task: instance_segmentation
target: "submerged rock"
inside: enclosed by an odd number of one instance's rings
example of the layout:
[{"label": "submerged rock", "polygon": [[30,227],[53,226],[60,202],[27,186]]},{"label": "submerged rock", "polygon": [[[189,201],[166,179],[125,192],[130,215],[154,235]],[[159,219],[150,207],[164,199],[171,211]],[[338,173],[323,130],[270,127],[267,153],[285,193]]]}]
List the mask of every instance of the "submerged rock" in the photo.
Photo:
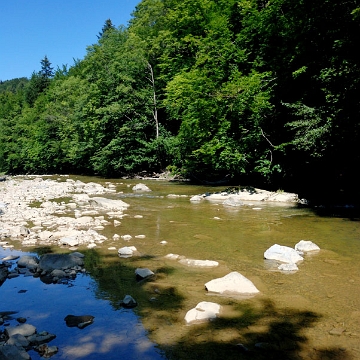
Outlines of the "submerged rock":
[{"label": "submerged rock", "polygon": [[42,256],[39,262],[39,268],[47,272],[51,272],[53,270],[60,269],[65,270],[63,269],[68,269],[79,266],[83,266],[84,262],[82,254],[78,253],[71,253],[69,254],[46,254]]},{"label": "submerged rock", "polygon": [[121,305],[126,308],[133,308],[137,306],[137,302],[136,301],[132,296],[128,295],[127,294],[121,302]]},{"label": "submerged rock", "polygon": [[232,272],[222,278],[218,278],[210,281],[205,284],[205,287],[208,291],[223,294],[234,294],[251,295],[259,293],[259,291],[251,281],[239,273],[237,272]]},{"label": "submerged rock", "polygon": [[179,260],[179,264],[180,262],[181,264],[193,267],[198,267],[207,268],[216,267],[220,264],[216,261],[207,260],[203,260],[187,259],[186,258],[184,259]]}]

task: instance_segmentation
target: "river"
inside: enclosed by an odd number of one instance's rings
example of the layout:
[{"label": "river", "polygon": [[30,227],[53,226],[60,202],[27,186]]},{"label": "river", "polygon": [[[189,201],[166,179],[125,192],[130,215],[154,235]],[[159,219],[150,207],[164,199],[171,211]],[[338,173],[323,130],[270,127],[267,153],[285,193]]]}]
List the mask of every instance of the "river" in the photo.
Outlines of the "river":
[{"label": "river", "polygon": [[[16,316],[24,317],[40,331],[45,330],[58,336],[50,343],[59,347],[59,351],[52,359],[310,359],[360,359],[360,224],[357,218],[321,215],[313,209],[289,204],[247,203],[241,207],[227,207],[218,202],[203,201],[199,203],[190,203],[189,196],[224,189],[155,180],[137,181],[131,180],[76,177],[82,181],[110,182],[116,185],[116,193],[106,196],[127,202],[130,206],[118,227],[110,225],[100,232],[109,239],[94,249],[78,248],[85,254],[87,274],[80,275],[68,285],[42,283],[38,278],[20,276],[6,281],[0,288],[1,311],[17,311]],[[274,244],[293,246],[301,240],[311,240],[321,248],[319,252],[306,255],[297,272],[281,272],[269,261],[263,258],[264,251]],[[235,270],[252,281],[261,292],[256,296],[244,298],[214,295],[206,292],[204,285],[208,281],[225,275]],[[216,302],[223,307],[219,319],[204,324],[186,325],[184,319],[186,312],[202,301]],[[187,258],[219,261],[219,267],[208,269],[189,267],[164,257],[170,253],[182,255]],[[57,252],[66,250],[57,248],[21,247],[18,241],[13,241],[14,248],[0,248],[0,258],[10,254]],[[67,314],[96,316],[94,323],[84,329],[66,327],[64,319]],[[139,256],[121,259],[111,247],[131,246],[138,248]],[[150,281],[137,282],[133,272],[140,267],[150,268],[156,276]],[[133,296],[139,304],[135,309],[125,309],[119,304],[126,294]],[[135,193],[130,189],[138,182],[144,183],[153,191],[145,193]],[[113,234],[132,234],[131,241],[113,240]],[[30,351],[32,359],[40,359],[36,352]],[[135,238],[140,234],[146,237]]]}]

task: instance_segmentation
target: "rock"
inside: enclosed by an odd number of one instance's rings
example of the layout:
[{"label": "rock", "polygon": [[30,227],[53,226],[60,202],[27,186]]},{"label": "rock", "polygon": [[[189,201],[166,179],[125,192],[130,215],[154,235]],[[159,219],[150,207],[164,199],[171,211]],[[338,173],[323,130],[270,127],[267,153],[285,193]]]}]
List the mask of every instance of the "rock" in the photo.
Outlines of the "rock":
[{"label": "rock", "polygon": [[84,264],[83,258],[78,255],[78,253],[72,253],[68,254],[46,254],[42,256],[39,262],[39,268],[47,272],[51,272],[52,270],[59,269],[67,269],[78,266],[83,266]]},{"label": "rock", "polygon": [[29,341],[24,335],[20,334],[14,334],[13,336],[9,337],[9,338],[6,343],[8,345],[14,345],[20,347],[24,347],[24,348],[28,347],[30,343]]},{"label": "rock", "polygon": [[189,266],[206,268],[215,267],[216,267],[220,264],[218,262],[209,260],[202,260],[186,259],[183,259],[179,260],[179,263]]},{"label": "rock", "polygon": [[94,197],[89,199],[90,204],[99,206],[109,210],[123,210],[127,209],[130,205],[121,200],[116,200],[99,197]]},{"label": "rock", "polygon": [[132,236],[128,234],[124,235],[122,235],[121,238],[126,241],[128,241],[132,239]]},{"label": "rock", "polygon": [[137,268],[135,271],[136,277],[142,279],[144,279],[152,276],[155,274],[150,269],[146,268]]},{"label": "rock", "polygon": [[4,346],[0,346],[0,359],[3,360],[30,360],[30,356],[22,347],[18,347],[14,345],[2,345]]},{"label": "rock", "polygon": [[236,294],[251,295],[259,293],[259,291],[251,281],[239,273],[237,272],[232,272],[222,278],[218,278],[210,281],[205,284],[205,287],[208,291],[223,294]]},{"label": "rock", "polygon": [[46,344],[41,344],[33,349],[39,353],[41,357],[45,358],[49,358],[58,352],[58,347],[56,346],[49,346]]},{"label": "rock", "polygon": [[181,256],[177,254],[173,254],[172,253],[165,255],[166,260],[167,259],[174,260],[178,260],[180,257]]},{"label": "rock", "polygon": [[277,244],[275,244],[265,251],[264,255],[264,259],[275,260],[286,263],[292,263],[296,264],[298,262],[303,260],[303,257],[299,255],[299,253],[294,249],[286,246],[282,246]]},{"label": "rock", "polygon": [[123,257],[131,257],[137,249],[133,246],[129,246],[131,247],[123,247],[118,250],[118,254]]},{"label": "rock", "polygon": [[9,272],[8,273],[8,268],[2,264],[0,264],[0,286],[4,283],[8,276]]},{"label": "rock", "polygon": [[32,335],[32,336],[27,337],[27,338],[33,346],[34,345],[39,345],[50,342],[51,341],[56,338],[56,335],[48,333],[49,332],[40,332],[42,333]]},{"label": "rock", "polygon": [[192,309],[187,312],[184,318],[187,324],[215,319],[220,312],[221,308],[219,304],[211,302],[207,302],[203,301],[203,302],[198,303],[195,308]]},{"label": "rock", "polygon": [[23,335],[23,336],[27,337],[32,335],[36,333],[36,327],[30,324],[19,324],[21,325],[14,326],[10,326],[5,329],[5,332],[8,337],[11,337],[17,334]]},{"label": "rock", "polygon": [[39,264],[39,260],[36,256],[28,255],[22,255],[17,262],[18,267],[22,267],[27,268],[33,270],[37,269],[37,268]]},{"label": "rock", "polygon": [[64,319],[68,327],[77,327],[81,329],[82,329],[89,325],[93,323],[94,317],[95,316],[87,315],[76,316],[74,315],[67,315]]},{"label": "rock", "polygon": [[75,235],[73,236],[66,236],[59,239],[58,243],[62,245],[66,245],[71,247],[80,245],[79,244],[79,240],[77,236]]},{"label": "rock", "polygon": [[14,255],[9,255],[1,259],[3,261],[10,261],[19,259],[20,256]]},{"label": "rock", "polygon": [[138,183],[140,184],[136,184],[132,189],[134,191],[143,191],[147,192],[151,191],[150,188],[145,185],[146,184]]},{"label": "rock", "polygon": [[137,306],[137,303],[133,297],[129,295],[126,295],[123,300],[122,299],[121,305],[126,308],[133,308]]},{"label": "rock", "polygon": [[194,195],[196,196],[192,196],[190,199],[190,202],[199,202],[203,200],[204,198],[205,197],[198,195]]},{"label": "rock", "polygon": [[223,206],[224,205],[230,206],[237,207],[244,205],[244,204],[239,197],[231,196],[223,202]]},{"label": "rock", "polygon": [[320,250],[320,247],[311,241],[302,240],[295,245],[295,250],[303,252],[317,251]]}]

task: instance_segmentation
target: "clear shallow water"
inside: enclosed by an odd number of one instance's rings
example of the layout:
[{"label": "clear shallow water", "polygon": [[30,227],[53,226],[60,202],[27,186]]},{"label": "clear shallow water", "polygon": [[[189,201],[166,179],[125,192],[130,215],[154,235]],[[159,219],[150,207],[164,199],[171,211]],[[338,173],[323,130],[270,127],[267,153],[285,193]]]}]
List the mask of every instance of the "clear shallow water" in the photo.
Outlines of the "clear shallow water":
[{"label": "clear shallow water", "polygon": [[[16,310],[40,331],[45,330],[58,335],[50,344],[59,346],[59,352],[52,359],[119,359],[157,359],[161,357],[175,359],[272,358],[301,359],[360,359],[360,223],[347,218],[321,217],[309,209],[277,204],[253,203],[240,208],[232,208],[206,201],[196,204],[190,203],[189,197],[168,198],[167,194],[192,195],[221,189],[154,181],[143,181],[154,191],[135,195],[130,188],[140,181],[127,181],[111,180],[123,194],[109,195],[131,204],[119,227],[108,226],[102,233],[110,239],[94,250],[78,249],[86,253],[90,276],[79,276],[72,286],[42,284],[39,279],[21,277],[8,280],[0,287],[1,311]],[[306,256],[297,273],[285,274],[275,270],[272,264],[263,259],[263,252],[274,243],[293,247],[300,239],[311,240],[321,247],[320,253]],[[231,271],[238,271],[254,282],[262,294],[249,299],[240,299],[216,296],[207,293],[203,285],[208,281],[225,275]],[[203,300],[217,302],[223,306],[221,318],[209,324],[186,326],[183,319],[187,311]],[[221,264],[215,269],[188,268],[174,261],[163,259],[167,253],[176,253],[190,258],[216,260]],[[66,327],[64,317],[69,314],[95,316],[95,323],[82,330]],[[111,246],[119,247],[133,245],[140,251],[140,256],[121,260],[114,251],[106,250]],[[138,267],[148,267],[157,274],[154,280],[137,284],[133,271]],[[131,294],[140,304],[133,310],[123,310],[118,303],[127,294]],[[111,239],[115,233],[120,235],[129,234],[134,237],[128,242]],[[238,346],[240,342],[253,352],[244,354]],[[265,351],[259,349],[259,344],[271,347]],[[94,181],[94,178],[79,178],[83,181]],[[140,234],[146,235],[144,239],[134,238]],[[165,352],[161,356],[155,344]],[[340,335],[330,334],[335,328]],[[26,293],[18,293],[18,289],[26,289]],[[0,257],[5,253],[0,247]],[[163,239],[167,244],[161,245]]]}]

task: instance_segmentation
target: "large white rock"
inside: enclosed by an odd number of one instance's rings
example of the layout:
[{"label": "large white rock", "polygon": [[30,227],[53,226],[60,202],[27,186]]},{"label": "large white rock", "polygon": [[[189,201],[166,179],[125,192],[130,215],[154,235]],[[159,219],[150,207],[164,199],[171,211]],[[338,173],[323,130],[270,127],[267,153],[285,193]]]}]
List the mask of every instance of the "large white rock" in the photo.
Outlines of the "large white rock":
[{"label": "large white rock", "polygon": [[139,183],[140,184],[136,184],[132,189],[134,191],[151,191],[151,189],[147,186],[145,184]]},{"label": "large white rock", "polygon": [[133,246],[129,246],[131,247],[123,247],[118,250],[118,254],[121,256],[131,256],[138,250]]},{"label": "large white rock", "polygon": [[320,250],[320,247],[311,241],[303,240],[300,241],[300,242],[295,245],[295,250],[304,252],[315,251]]},{"label": "large white rock", "polygon": [[265,259],[274,260],[280,261],[286,263],[292,263],[296,264],[298,262],[303,260],[303,257],[294,249],[286,246],[282,246],[277,244],[275,244],[265,251],[264,256]]},{"label": "large white rock", "polygon": [[135,271],[136,276],[143,279],[154,275],[154,272],[147,268],[137,268]]},{"label": "large white rock", "polygon": [[205,288],[209,291],[218,293],[223,294],[229,293],[230,294],[255,294],[260,292],[251,281],[239,273],[237,272],[232,272],[222,278],[218,278],[210,281],[205,284]]},{"label": "large white rock", "polygon": [[203,302],[198,303],[196,307],[188,311],[186,315],[185,316],[185,321],[189,324],[194,322],[198,322],[210,320],[216,318],[219,313],[220,313],[221,307],[219,304],[211,302],[207,302],[203,301]]}]

